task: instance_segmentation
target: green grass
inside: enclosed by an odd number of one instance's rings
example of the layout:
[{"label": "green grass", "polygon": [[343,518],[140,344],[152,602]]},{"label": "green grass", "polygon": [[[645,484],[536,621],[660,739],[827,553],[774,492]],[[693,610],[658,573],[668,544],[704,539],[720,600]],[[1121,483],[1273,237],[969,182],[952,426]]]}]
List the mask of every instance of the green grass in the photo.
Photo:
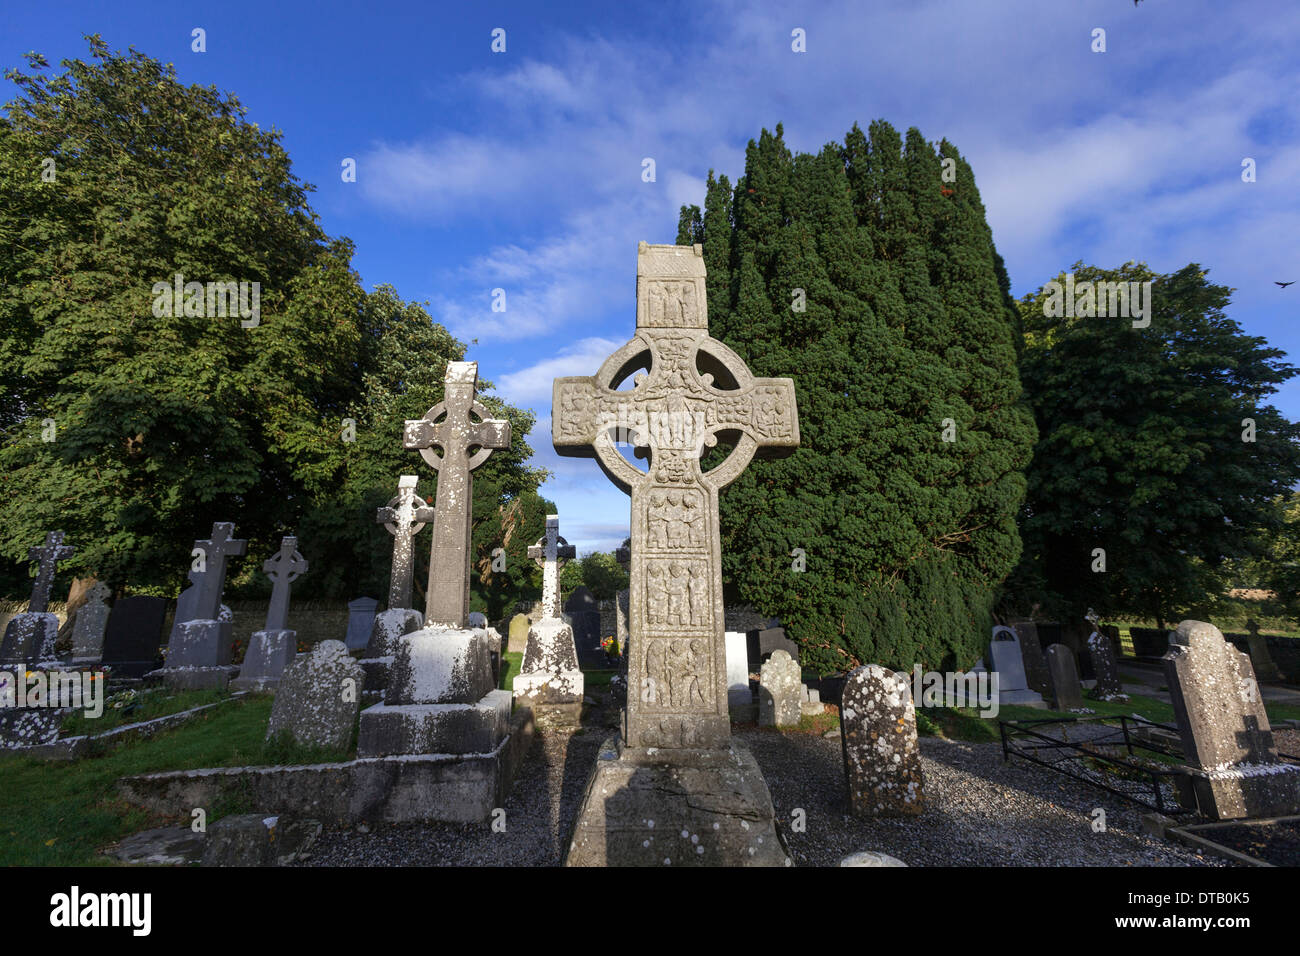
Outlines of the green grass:
[{"label": "green grass", "polygon": [[[98,853],[98,849],[134,832],[153,826],[188,823],[191,807],[177,807],[174,818],[160,818],[117,800],[115,785],[119,777],[149,772],[277,763],[321,762],[348,758],[346,754],[264,741],[272,703],[270,695],[249,695],[147,739],[132,741],[105,755],[66,762],[42,762],[31,758],[0,754],[0,865],[102,865],[112,862]],[[257,809],[235,803],[205,808],[209,824],[227,814]]]},{"label": "green grass", "polygon": [[514,677],[520,672],[523,658],[523,652],[507,652],[502,655],[499,688],[513,691]]},{"label": "green grass", "polygon": [[137,697],[138,705],[129,712],[115,708],[106,701],[103,713],[98,717],[91,717],[79,710],[68,716],[62,724],[61,733],[63,737],[100,734],[121,726],[153,719],[227,699],[229,695],[227,691],[214,689],[182,691],[173,694],[165,689],[159,688],[140,691]]}]

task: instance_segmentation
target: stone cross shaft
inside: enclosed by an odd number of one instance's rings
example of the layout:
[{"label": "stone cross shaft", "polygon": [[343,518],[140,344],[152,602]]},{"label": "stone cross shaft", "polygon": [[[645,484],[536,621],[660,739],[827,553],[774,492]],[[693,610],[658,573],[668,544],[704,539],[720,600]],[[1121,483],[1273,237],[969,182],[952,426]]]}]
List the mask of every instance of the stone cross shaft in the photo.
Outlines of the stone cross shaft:
[{"label": "stone cross shaft", "polygon": [[[717,491],[736,479],[757,452],[770,456],[789,454],[800,444],[794,383],[788,378],[755,378],[735,352],[708,334],[702,247],[642,244],[638,248],[637,335],[608,358],[595,376],[556,378],[553,388],[553,444],[560,454],[596,458],[609,477],[631,495],[630,680],[623,740],[630,747],[689,748],[726,747],[729,731]],[[726,459],[705,473],[699,457],[721,435],[735,445]],[[617,450],[619,440],[649,451],[648,469],[643,472]],[[645,368],[628,390],[618,388],[634,371]]]},{"label": "stone cross shaft", "polygon": [[264,562],[263,570],[272,581],[273,589],[266,618],[265,629],[269,631],[286,629],[290,594],[290,583],[308,571],[308,563],[297,550],[297,537],[287,536],[282,538],[282,546],[278,553]]},{"label": "stone cross shaft", "polygon": [[435,510],[415,495],[418,476],[404,475],[399,477],[399,491],[397,497],[390,499],[387,505],[377,510],[376,520],[385,526],[394,539],[388,605],[389,609],[410,607],[414,563],[413,538],[435,515]]},{"label": "stone cross shaft", "polygon": [[246,552],[246,539],[233,539],[234,523],[216,522],[213,526],[210,540],[196,540],[195,548],[202,551],[205,569],[197,585],[200,589],[195,610],[195,620],[216,620],[219,612],[228,556],[243,556]]},{"label": "stone cross shaft", "polygon": [[450,362],[446,372],[444,400],[428,410],[423,419],[405,421],[404,448],[419,449],[424,460],[438,472],[438,478],[426,606],[425,625],[461,629],[467,626],[469,599],[469,566],[471,539],[472,471],[485,462],[494,449],[509,448],[511,433],[509,421],[488,419],[488,410],[476,400],[477,362]]},{"label": "stone cross shaft", "polygon": [[72,547],[63,545],[65,535],[64,531],[53,531],[47,533],[44,545],[29,548],[29,560],[39,562],[38,574],[33,585],[28,608],[28,613],[41,613],[47,611],[57,566],[59,562],[72,556],[76,552]]},{"label": "stone cross shaft", "polygon": [[576,557],[576,549],[558,534],[558,515],[548,515],[546,519],[546,534],[532,546],[528,547],[527,555],[543,568],[543,618],[559,618],[559,572],[564,562]]}]

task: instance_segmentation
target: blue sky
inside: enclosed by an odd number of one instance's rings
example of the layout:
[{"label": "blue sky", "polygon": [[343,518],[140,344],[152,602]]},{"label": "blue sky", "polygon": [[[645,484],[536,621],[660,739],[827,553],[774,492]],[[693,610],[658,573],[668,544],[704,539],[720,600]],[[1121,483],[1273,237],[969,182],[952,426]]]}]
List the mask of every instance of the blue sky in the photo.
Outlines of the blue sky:
[{"label": "blue sky", "polygon": [[[1017,297],[1079,260],[1108,268],[1139,258],[1164,273],[1198,260],[1214,281],[1237,288],[1230,313],[1246,329],[1295,356],[1300,285],[1279,291],[1273,280],[1300,279],[1300,3],[1244,0],[1068,0],[912,0],[837,3],[474,4],[290,2],[118,3],[7,4],[0,11],[0,63],[15,67],[28,49],[57,60],[87,55],[81,34],[99,32],[113,49],[131,46],[176,65],[180,79],[237,93],[255,123],[280,128],[298,176],[318,187],[311,200],[327,232],[356,241],[355,264],[367,288],[391,282],[405,299],[429,300],[433,317],[472,344],[469,356],[507,401],[536,410],[535,461],[555,473],[542,492],[557,502],[563,534],[583,552],[616,546],[627,533],[628,503],[590,460],[558,458],[549,442],[551,379],[594,372],[603,358],[634,333],[635,243],[674,241],[679,205],[701,201],[708,169],[739,176],[747,140],[782,121],[791,149],[811,151],[878,117],[953,142],[971,162]],[[1300,419],[1300,381],[1274,397],[1287,417]],[[357,183],[340,181],[344,157],[357,160]],[[1242,158],[1257,160],[1257,182],[1241,182]],[[507,312],[491,312],[491,289],[506,289]],[[190,52],[194,27],[206,30],[207,53]],[[506,53],[491,52],[492,29],[506,30]],[[1106,53],[1092,53],[1092,30],[1106,29]],[[805,30],[807,53],[791,52],[793,29]],[[656,160],[656,183],[640,178],[644,157]]]}]

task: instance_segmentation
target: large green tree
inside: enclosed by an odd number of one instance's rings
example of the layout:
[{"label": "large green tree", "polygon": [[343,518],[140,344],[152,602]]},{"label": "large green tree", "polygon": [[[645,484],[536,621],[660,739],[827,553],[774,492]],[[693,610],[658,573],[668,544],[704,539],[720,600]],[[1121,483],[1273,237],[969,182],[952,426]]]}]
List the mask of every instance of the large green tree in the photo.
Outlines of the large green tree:
[{"label": "large green tree", "polygon": [[[434,495],[434,473],[401,446],[402,424],[440,401],[446,361],[464,358],[466,347],[388,287],[367,295],[351,267],[352,243],[324,235],[275,129],[259,129],[233,95],[179,82],[173,69],[138,52],[112,53],[98,37],[89,37],[90,55],[52,76],[40,55],[28,55],[29,72],[7,71],[18,90],[0,120],[0,318],[0,582],[11,595],[25,591],[27,549],[49,529],[63,528],[78,552],[64,570],[109,580],[116,587],[173,589],[182,581],[193,539],[206,536],[214,520],[235,521],[250,550],[233,574],[255,591],[265,585],[256,571],[281,534],[298,532],[312,567],[297,592],[349,597],[364,589],[381,596],[387,577],[388,536],[374,521],[374,508],[394,493],[399,473],[420,473],[425,494]],[[532,416],[487,395],[484,404],[512,421],[514,441],[480,470],[475,502],[482,522],[535,488],[544,473],[525,467]],[[180,276],[186,282],[258,283],[258,316],[213,314],[206,296],[186,308],[159,295]]]},{"label": "large green tree", "polygon": [[[1077,620],[1091,607],[1108,616],[1131,615],[1167,623],[1183,613],[1202,613],[1223,590],[1229,570],[1264,556],[1284,522],[1277,501],[1300,480],[1300,430],[1265,400],[1296,373],[1281,351],[1246,333],[1225,312],[1232,290],[1209,282],[1197,263],[1163,276],[1136,262],[1109,271],[1076,262],[1072,271],[1079,311],[1086,311],[1088,283],[1151,283],[1149,326],[1143,317],[1067,317],[1056,308],[1049,285],[1019,301],[1025,346],[1020,375],[1037,421],[1039,438],[1031,468],[1022,529],[1026,550],[1007,599],[1022,608],[1037,603],[1061,620]],[[1065,273],[1055,279],[1063,299],[1067,289]]]},{"label": "large green tree", "polygon": [[1020,403],[1013,332],[1015,312],[970,167],[950,143],[930,144],[913,128],[904,141],[888,123],[876,122],[815,154],[790,154],[779,125],[748,146],[744,174],[734,187],[710,171],[704,208],[683,207],[677,241],[703,243],[711,333],[735,349],[757,375],[793,377],[799,406],[802,447],[786,460],[753,463],[720,497],[722,546],[727,595],[780,618],[801,647],[804,664],[829,672],[869,661],[902,668],[968,665],[985,641],[995,591],[1020,554],[1015,518],[1024,494],[1023,472],[1034,437],[1032,419]]}]

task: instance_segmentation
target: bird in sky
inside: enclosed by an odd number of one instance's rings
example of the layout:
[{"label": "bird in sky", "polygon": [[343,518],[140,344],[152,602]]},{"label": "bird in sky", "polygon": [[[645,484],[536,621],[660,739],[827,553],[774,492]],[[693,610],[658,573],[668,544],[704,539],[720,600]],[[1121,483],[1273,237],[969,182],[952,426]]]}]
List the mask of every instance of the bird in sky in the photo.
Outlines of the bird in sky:
[{"label": "bird in sky", "polygon": [[1285,282],[1275,281],[1275,284],[1279,286],[1280,288],[1284,288],[1294,283],[1297,280],[1291,280],[1293,281]]}]

